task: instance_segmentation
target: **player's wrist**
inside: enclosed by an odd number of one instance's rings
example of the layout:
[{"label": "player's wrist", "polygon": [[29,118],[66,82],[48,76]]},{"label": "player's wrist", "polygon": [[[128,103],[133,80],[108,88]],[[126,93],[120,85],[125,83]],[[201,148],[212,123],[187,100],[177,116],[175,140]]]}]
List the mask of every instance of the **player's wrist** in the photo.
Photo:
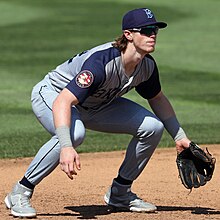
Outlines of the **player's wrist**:
[{"label": "player's wrist", "polygon": [[58,137],[58,138],[61,148],[70,147],[72,146],[72,143],[70,133],[70,129],[69,127],[64,125],[65,126],[60,126],[56,128],[56,134]]},{"label": "player's wrist", "polygon": [[187,138],[186,134],[182,127],[179,127],[179,128],[176,134],[173,139],[174,139],[175,142],[179,141],[185,138]]}]

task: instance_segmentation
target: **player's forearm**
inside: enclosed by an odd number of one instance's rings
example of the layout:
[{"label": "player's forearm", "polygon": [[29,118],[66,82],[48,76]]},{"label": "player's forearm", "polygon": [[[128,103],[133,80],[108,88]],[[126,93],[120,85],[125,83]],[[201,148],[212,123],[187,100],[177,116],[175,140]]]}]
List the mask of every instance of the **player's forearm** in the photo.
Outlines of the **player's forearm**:
[{"label": "player's forearm", "polygon": [[53,112],[53,116],[55,127],[56,128],[60,127],[61,126],[66,126],[70,127],[71,121],[71,110],[72,106],[78,104],[78,101],[76,97],[67,89],[63,89],[61,93],[58,95],[53,104],[52,110]]},{"label": "player's forearm", "polygon": [[71,135],[70,136],[71,118],[71,111],[72,105],[78,103],[78,101],[75,96],[66,89],[64,89],[56,99],[53,104],[53,112],[54,124],[56,129],[56,133],[58,137],[61,147],[61,148],[65,147],[69,147],[72,146]]},{"label": "player's forearm", "polygon": [[172,106],[169,101],[166,97],[161,91],[157,96],[152,99],[148,100],[151,107],[154,112],[158,118],[162,121],[164,121],[171,117],[175,116],[175,113]]},{"label": "player's forearm", "polygon": [[59,98],[57,99],[56,99],[53,105],[53,115],[55,128],[57,128],[61,126],[65,126],[70,127],[71,109],[71,103],[69,103],[65,100]]},{"label": "player's forearm", "polygon": [[56,133],[58,137],[61,147],[61,148],[65,147],[69,147],[73,145],[72,144],[70,133],[70,126],[71,110],[71,106],[67,103],[64,101],[62,101],[59,99],[54,101],[53,110],[54,124],[56,129]]},{"label": "player's forearm", "polygon": [[148,101],[152,109],[157,116],[163,123],[165,127],[168,132],[172,137],[175,141],[182,140],[180,139],[186,138],[186,135],[184,131],[180,125],[172,106],[167,98],[163,94],[161,91],[156,97]]}]

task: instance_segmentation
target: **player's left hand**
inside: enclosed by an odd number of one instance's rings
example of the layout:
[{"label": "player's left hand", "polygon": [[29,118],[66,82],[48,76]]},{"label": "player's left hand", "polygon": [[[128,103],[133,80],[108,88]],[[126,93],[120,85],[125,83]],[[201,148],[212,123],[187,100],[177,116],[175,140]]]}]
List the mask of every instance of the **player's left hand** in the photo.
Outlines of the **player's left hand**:
[{"label": "player's left hand", "polygon": [[178,154],[182,152],[184,149],[188,148],[191,141],[187,138],[183,138],[183,139],[176,141],[176,149]]},{"label": "player's left hand", "polygon": [[183,185],[188,189],[192,190],[192,188],[199,188],[200,186],[204,186],[207,182],[211,180],[214,172],[215,168],[216,159],[210,153],[207,148],[204,150],[198,146],[198,145],[193,142],[191,142],[188,148],[184,150],[179,154],[177,155],[176,162],[178,168],[179,174],[179,176]]},{"label": "player's left hand", "polygon": [[72,180],[73,179],[73,175],[77,175],[75,168],[75,166],[77,170],[80,170],[81,168],[80,159],[78,154],[72,146],[70,147],[65,147],[61,149],[60,156],[60,166],[62,171],[66,173],[68,177]]}]

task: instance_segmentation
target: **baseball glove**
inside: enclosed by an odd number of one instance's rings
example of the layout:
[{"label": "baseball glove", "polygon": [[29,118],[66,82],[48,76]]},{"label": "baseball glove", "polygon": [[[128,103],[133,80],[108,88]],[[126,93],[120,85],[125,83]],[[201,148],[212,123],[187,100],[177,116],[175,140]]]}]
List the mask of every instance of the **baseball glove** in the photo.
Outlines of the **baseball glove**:
[{"label": "baseball glove", "polygon": [[180,178],[183,185],[188,189],[197,188],[204,185],[209,181],[211,180],[215,168],[215,164],[216,160],[209,152],[207,148],[206,147],[206,152],[202,149],[196,144],[192,142],[191,141],[189,148],[185,149],[181,153],[177,155],[177,157],[176,161],[179,173]]}]

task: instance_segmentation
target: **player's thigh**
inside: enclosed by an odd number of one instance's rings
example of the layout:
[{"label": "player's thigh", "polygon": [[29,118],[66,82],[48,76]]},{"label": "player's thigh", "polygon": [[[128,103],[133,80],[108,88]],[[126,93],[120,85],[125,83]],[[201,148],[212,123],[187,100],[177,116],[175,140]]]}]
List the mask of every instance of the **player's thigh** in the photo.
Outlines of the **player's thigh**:
[{"label": "player's thigh", "polygon": [[[32,107],[35,114],[38,119],[43,126],[47,131],[53,135],[55,134],[55,129],[52,110],[52,106],[54,101],[58,95],[58,93],[52,89],[50,85],[46,82],[42,81],[44,82],[39,83],[33,90],[32,95]],[[78,110],[73,105],[71,113],[71,127],[70,132],[72,141],[74,146],[79,146],[77,145],[81,144],[84,139],[85,133],[85,128],[81,120]]]},{"label": "player's thigh", "polygon": [[162,124],[158,118],[151,112],[142,106],[132,101],[125,98],[120,97],[113,101],[112,103],[102,110],[98,112],[92,117],[85,122],[86,127],[93,130],[105,132],[116,133],[125,133],[135,135],[141,130],[150,130],[154,129]]},{"label": "player's thigh", "polygon": [[42,83],[37,84],[33,89],[31,98],[32,106],[33,111],[39,121],[47,131],[53,135],[55,134],[55,129],[53,119],[52,106],[53,102],[56,98],[58,94],[57,92],[51,89],[49,85],[47,85],[46,81],[45,83],[41,82]]}]

